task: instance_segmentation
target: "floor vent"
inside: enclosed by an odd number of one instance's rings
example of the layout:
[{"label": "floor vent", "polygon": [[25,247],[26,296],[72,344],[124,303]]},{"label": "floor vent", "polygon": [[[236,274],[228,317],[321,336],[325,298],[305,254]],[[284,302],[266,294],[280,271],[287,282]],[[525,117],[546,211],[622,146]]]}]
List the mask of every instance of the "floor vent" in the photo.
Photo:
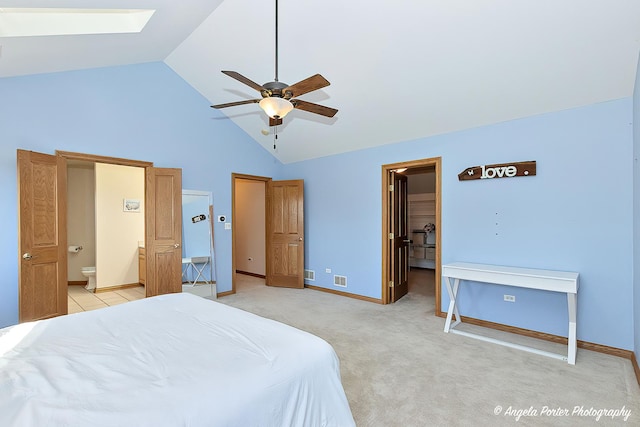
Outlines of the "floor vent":
[{"label": "floor vent", "polygon": [[347,278],[346,276],[334,275],[334,285],[336,286],[343,287],[347,287]]},{"label": "floor vent", "polygon": [[304,279],[307,280],[315,281],[315,271],[311,270],[304,270]]}]

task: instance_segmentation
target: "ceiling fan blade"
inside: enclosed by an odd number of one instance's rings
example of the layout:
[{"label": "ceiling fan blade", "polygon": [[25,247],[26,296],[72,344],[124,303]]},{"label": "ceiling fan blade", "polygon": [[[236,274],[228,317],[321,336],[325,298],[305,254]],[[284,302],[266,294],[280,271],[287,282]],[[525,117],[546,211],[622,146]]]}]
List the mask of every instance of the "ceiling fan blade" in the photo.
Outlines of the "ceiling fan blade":
[{"label": "ceiling fan blade", "polygon": [[333,108],[324,106],[317,104],[296,99],[291,101],[296,109],[298,109],[321,115],[328,117],[332,117],[339,111]]},{"label": "ceiling fan blade", "polygon": [[258,99],[254,99],[252,100],[247,100],[228,103],[222,104],[212,105],[211,108],[219,109],[229,107],[240,105],[255,103],[257,103],[261,101]]},{"label": "ceiling fan blade", "polygon": [[263,86],[256,83],[242,75],[241,74],[234,71],[223,71],[221,72],[239,81],[260,92],[266,89]]},{"label": "ceiling fan blade", "polygon": [[283,119],[282,118],[276,119],[269,117],[269,126],[271,127],[280,125],[283,123]]},{"label": "ceiling fan blade", "polygon": [[292,93],[292,98],[300,96],[309,92],[314,91],[327,86],[331,84],[324,77],[319,74],[317,74],[306,79],[292,85],[282,90],[283,94],[288,91]]}]

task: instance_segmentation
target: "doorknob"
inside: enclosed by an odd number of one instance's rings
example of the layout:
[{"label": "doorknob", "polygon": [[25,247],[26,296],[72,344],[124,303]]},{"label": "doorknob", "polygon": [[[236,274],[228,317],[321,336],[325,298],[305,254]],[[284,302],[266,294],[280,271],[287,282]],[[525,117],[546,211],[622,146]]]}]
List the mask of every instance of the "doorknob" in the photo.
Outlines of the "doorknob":
[{"label": "doorknob", "polygon": [[298,240],[301,241],[304,239],[301,237],[300,236]]},{"label": "doorknob", "polygon": [[34,257],[29,253],[24,253],[22,257],[25,260],[30,260]]},{"label": "doorknob", "polygon": [[181,246],[179,245],[181,244],[177,243],[173,245],[174,248],[178,248]]},{"label": "doorknob", "polygon": [[412,240],[403,240],[403,243],[412,243]]}]

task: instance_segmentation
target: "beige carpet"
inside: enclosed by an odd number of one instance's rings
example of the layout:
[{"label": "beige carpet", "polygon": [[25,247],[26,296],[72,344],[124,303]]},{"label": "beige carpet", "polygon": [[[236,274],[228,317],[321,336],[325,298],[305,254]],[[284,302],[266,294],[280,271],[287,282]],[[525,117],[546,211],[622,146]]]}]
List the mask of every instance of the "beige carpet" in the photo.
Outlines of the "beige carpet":
[{"label": "beige carpet", "polygon": [[[412,271],[409,294],[395,304],[385,306],[318,291],[266,287],[263,280],[241,275],[237,293],[217,301],[288,324],[322,337],[333,346],[340,359],[343,384],[357,425],[382,427],[407,426],[444,426],[557,425],[640,425],[640,389],[629,360],[580,349],[575,367],[555,359],[443,332],[444,319],[434,316],[433,273],[428,270]],[[566,352],[566,347],[527,338],[509,336],[516,342],[528,344],[559,353]],[[479,328],[484,334],[497,334],[484,328]]]}]

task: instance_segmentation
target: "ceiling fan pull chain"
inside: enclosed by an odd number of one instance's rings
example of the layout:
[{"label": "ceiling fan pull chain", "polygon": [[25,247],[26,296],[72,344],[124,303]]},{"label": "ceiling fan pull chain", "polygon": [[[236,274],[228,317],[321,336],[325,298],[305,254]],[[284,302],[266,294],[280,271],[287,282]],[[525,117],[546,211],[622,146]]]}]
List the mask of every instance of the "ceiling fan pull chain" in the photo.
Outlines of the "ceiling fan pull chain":
[{"label": "ceiling fan pull chain", "polygon": [[276,143],[278,138],[277,131],[277,126],[274,126],[274,142],[273,149],[276,150]]}]

